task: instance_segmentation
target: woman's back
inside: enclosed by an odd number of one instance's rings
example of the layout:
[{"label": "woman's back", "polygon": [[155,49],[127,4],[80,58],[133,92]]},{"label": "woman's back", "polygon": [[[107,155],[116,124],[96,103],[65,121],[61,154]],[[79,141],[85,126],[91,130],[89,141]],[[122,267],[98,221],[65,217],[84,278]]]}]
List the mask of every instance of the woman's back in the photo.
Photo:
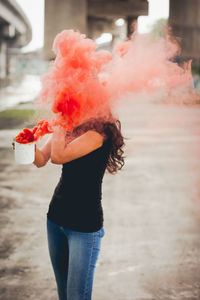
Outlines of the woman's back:
[{"label": "woman's back", "polygon": [[62,173],[59,183],[57,185],[50,203],[47,215],[50,220],[61,226],[70,228],[71,229],[84,232],[93,232],[99,230],[103,225],[103,212],[101,202],[101,196],[102,181],[107,165],[110,149],[110,140],[108,138],[102,146],[86,155],[67,163],[63,164]]}]

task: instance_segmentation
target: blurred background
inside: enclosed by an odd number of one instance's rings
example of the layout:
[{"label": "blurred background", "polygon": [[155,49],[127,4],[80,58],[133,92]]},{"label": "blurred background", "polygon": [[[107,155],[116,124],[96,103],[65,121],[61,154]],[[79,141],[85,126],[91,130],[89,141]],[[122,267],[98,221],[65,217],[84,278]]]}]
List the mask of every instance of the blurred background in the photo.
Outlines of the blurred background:
[{"label": "blurred background", "polygon": [[[173,34],[181,39],[180,43],[182,48],[180,60],[193,59],[192,65],[195,87],[199,86],[200,60],[200,40],[199,1],[195,0],[189,1],[161,0],[163,1],[153,0],[117,0],[113,1],[93,0],[70,0],[59,0],[59,2],[52,0],[36,0],[34,1],[18,0],[16,1],[1,1],[0,20],[0,84],[2,97],[8,96],[8,99],[0,102],[0,110],[5,106],[9,106],[19,102],[28,101],[34,98],[40,88],[39,76],[44,73],[48,66],[48,62],[54,58],[54,54],[51,49],[54,37],[58,33],[65,28],[72,28],[84,33],[90,38],[95,40],[99,48],[110,49],[120,40],[124,40],[136,30],[141,34],[152,32],[157,35],[163,35],[163,28],[167,25],[171,26]],[[28,95],[21,94],[20,89],[24,90],[28,89]],[[13,87],[15,92],[12,94]]]},{"label": "blurred background", "polygon": [[[166,36],[166,28],[169,24],[172,34],[178,38],[182,49],[180,56],[175,58],[178,63],[192,59],[192,68],[194,88],[198,95],[200,90],[200,0],[15,0],[0,0],[0,172],[0,222],[1,226],[0,249],[1,273],[0,288],[0,299],[5,300],[23,300],[27,299],[50,300],[56,299],[56,287],[48,255],[45,227],[45,216],[50,199],[61,172],[60,167],[51,164],[39,170],[32,166],[15,165],[11,145],[13,137],[25,126],[33,127],[35,110],[33,102],[41,88],[40,78],[46,71],[50,63],[55,57],[52,51],[52,44],[56,34],[65,29],[78,30],[97,42],[98,48],[110,50],[120,41],[128,39],[135,30],[142,34],[151,33],[156,36]],[[105,236],[102,243],[102,253],[97,266],[94,288],[94,300],[139,300],[171,300],[200,300],[200,192],[199,188],[200,176],[200,130],[200,104],[184,107],[147,103],[148,95],[141,96],[133,103],[131,94],[127,100],[128,104],[119,109],[123,132],[126,138],[126,164],[123,171],[115,176],[105,175],[103,195],[103,205],[105,212]]]}]

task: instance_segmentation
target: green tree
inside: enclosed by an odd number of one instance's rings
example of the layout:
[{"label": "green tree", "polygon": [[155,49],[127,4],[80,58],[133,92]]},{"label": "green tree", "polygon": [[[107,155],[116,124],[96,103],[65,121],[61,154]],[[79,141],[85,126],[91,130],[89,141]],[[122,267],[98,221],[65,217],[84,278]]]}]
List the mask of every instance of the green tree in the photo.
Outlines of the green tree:
[{"label": "green tree", "polygon": [[152,25],[152,28],[151,33],[156,37],[163,37],[165,38],[167,33],[168,19],[162,18],[158,20]]}]

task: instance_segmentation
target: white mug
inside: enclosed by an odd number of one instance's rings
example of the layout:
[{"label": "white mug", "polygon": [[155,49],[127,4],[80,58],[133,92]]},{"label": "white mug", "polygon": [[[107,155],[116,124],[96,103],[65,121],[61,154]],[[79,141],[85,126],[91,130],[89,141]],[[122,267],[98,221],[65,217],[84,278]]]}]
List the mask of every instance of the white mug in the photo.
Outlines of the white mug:
[{"label": "white mug", "polygon": [[24,144],[23,143],[19,143],[15,141],[15,161],[20,164],[30,164],[34,162],[35,158],[35,142],[28,143]]}]

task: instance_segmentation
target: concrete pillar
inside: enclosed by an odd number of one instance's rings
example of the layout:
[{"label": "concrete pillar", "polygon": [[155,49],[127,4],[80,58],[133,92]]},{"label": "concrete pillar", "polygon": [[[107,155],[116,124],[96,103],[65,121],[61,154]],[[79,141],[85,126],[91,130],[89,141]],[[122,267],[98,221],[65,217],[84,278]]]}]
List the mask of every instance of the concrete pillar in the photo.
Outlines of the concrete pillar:
[{"label": "concrete pillar", "polygon": [[172,28],[173,35],[181,38],[182,55],[184,59],[190,58],[194,59],[194,62],[199,62],[200,58],[200,0],[170,0],[170,9],[169,24]]},{"label": "concrete pillar", "polygon": [[137,20],[138,16],[132,17],[134,16],[129,16],[126,18],[127,22],[127,36],[130,37],[137,28]]},{"label": "concrete pillar", "polygon": [[3,40],[1,40],[0,43],[0,80],[5,79],[6,79],[7,75],[7,42]]},{"label": "concrete pillar", "polygon": [[45,0],[45,13],[44,36],[44,45],[43,56],[45,60],[50,60],[55,57],[52,51],[52,47],[53,41],[57,33],[58,33],[65,29],[71,29],[78,30],[82,33],[87,34],[87,0]]}]

